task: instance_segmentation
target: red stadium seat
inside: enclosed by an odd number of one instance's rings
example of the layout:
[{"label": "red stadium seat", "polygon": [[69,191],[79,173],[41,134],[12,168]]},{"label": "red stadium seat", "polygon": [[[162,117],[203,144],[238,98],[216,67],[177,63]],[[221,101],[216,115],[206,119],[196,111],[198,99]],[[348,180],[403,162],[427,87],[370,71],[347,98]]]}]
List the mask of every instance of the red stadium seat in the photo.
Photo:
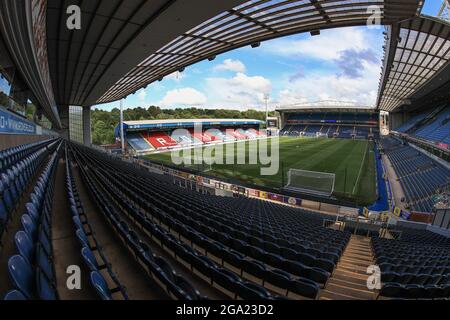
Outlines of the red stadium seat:
[{"label": "red stadium seat", "polygon": [[247,137],[241,133],[236,130],[231,129],[228,129],[224,130],[224,132],[229,135],[232,136],[238,140],[243,140],[247,139]]},{"label": "red stadium seat", "polygon": [[147,141],[154,147],[158,149],[163,148],[175,147],[179,144],[173,139],[169,136],[163,132],[151,132],[153,133],[149,133],[146,137]]},{"label": "red stadium seat", "polygon": [[215,141],[219,141],[220,139],[215,136],[211,134],[206,131],[199,133],[201,132],[195,132],[195,130],[194,129],[190,129],[189,131],[193,137],[203,142],[204,143],[210,143]]}]

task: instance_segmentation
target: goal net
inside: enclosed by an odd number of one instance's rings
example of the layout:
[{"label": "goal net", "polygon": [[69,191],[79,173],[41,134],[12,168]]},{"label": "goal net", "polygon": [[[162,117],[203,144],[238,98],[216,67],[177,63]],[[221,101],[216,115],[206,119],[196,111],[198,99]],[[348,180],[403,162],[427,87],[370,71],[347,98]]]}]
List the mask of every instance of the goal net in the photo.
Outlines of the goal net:
[{"label": "goal net", "polygon": [[333,193],[335,184],[335,174],[331,173],[319,172],[296,169],[290,169],[288,173],[288,182],[285,189],[290,191],[308,193],[329,196]]}]

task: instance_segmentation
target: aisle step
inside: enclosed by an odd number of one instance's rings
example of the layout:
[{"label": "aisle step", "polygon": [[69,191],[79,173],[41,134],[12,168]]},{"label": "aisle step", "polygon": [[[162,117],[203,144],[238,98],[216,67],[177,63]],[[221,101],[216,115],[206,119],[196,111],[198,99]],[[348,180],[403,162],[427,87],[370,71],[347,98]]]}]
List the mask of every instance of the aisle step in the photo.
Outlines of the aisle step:
[{"label": "aisle step", "polygon": [[344,286],[361,290],[367,290],[367,286],[365,281],[357,282],[360,279],[349,278],[345,278],[348,280],[344,280],[337,277],[332,278],[334,279],[329,280],[329,282],[328,283],[337,285]]},{"label": "aisle step", "polygon": [[366,267],[372,264],[372,261],[365,261],[357,259],[343,257],[343,258],[340,259],[340,262],[346,262],[350,264],[353,264],[358,265],[364,267]]},{"label": "aisle step", "polygon": [[319,296],[321,300],[372,300],[376,299],[376,293],[371,291],[367,287],[367,280],[369,275],[367,273],[367,267],[374,264],[374,258],[371,247],[371,239],[358,236],[352,235],[331,277],[322,291]]},{"label": "aisle step", "polygon": [[327,284],[327,288],[326,290],[334,293],[341,294],[359,299],[370,300],[374,299],[374,293],[371,292],[366,289],[366,290],[355,289],[355,288],[347,286],[342,286],[337,284],[331,283]]},{"label": "aisle step", "polygon": [[359,285],[366,286],[367,281],[367,277],[354,277],[352,273],[348,273],[343,271],[339,271],[338,273],[334,273],[332,279],[328,280],[330,281],[335,279],[341,281],[345,281],[351,283],[357,284]]},{"label": "aisle step", "polygon": [[323,290],[320,296],[319,300],[363,300],[363,299],[347,295],[329,291],[327,290]]}]

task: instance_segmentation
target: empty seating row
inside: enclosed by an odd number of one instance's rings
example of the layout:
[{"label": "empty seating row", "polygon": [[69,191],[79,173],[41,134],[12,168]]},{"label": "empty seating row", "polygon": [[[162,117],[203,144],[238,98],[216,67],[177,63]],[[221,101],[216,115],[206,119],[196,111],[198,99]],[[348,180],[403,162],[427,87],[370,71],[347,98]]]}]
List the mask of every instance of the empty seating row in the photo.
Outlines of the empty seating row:
[{"label": "empty seating row", "polygon": [[[152,220],[146,219],[138,210],[130,208],[130,211],[133,215],[133,219],[140,222],[145,230],[163,246],[171,250],[176,257],[181,258],[184,263],[188,263],[189,266],[197,270],[203,275],[209,275],[212,282],[217,281],[219,285],[223,286],[232,292],[231,297],[238,297],[250,299],[261,298],[265,299],[270,298],[278,298],[272,296],[267,290],[260,286],[251,283],[242,279],[237,275],[227,271],[220,266],[215,265],[208,257],[200,255],[193,250],[191,246],[188,246],[177,239],[173,237],[173,232],[168,232],[153,223]],[[279,270],[279,274],[275,270],[267,271],[269,275],[281,277],[293,292],[300,292],[304,295],[309,296],[313,296],[317,295],[318,287],[315,283],[304,279],[292,279],[290,275]],[[116,193],[116,198],[119,202],[121,206],[128,206],[126,199]],[[115,192],[119,192],[116,187],[103,180],[102,182],[108,186],[108,190],[115,190]],[[255,262],[247,261],[247,265],[251,268],[251,266],[261,266]],[[186,230],[190,227],[180,225],[179,230]],[[276,281],[272,279],[267,279],[267,282]],[[249,270],[252,274],[255,272]],[[229,254],[233,254],[231,250]]]},{"label": "empty seating row", "polygon": [[[223,246],[228,247],[233,251],[238,253],[237,251],[230,248],[231,242],[225,244],[218,239],[219,238],[213,239],[218,230],[213,230],[206,236],[202,227],[198,225],[202,219],[207,222],[204,224],[209,224],[214,225],[211,223],[215,220],[218,220],[219,217],[211,216],[211,220],[205,220],[210,218],[208,218],[208,213],[205,212],[205,214],[201,216],[197,214],[198,218],[194,222],[192,219],[196,213],[200,213],[199,208],[194,208],[195,204],[199,202],[197,199],[192,199],[192,203],[190,203],[190,208],[187,205],[187,203],[180,203],[178,207],[178,211],[174,210],[169,207],[163,205],[164,202],[169,203],[172,208],[175,202],[179,201],[181,194],[180,190],[175,189],[170,191],[162,192],[157,191],[163,187],[163,185],[157,182],[157,187],[154,189],[148,189],[147,191],[145,185],[138,184],[136,188],[132,189],[131,190],[132,186],[136,184],[136,179],[140,178],[133,174],[133,179],[132,183],[127,183],[126,179],[119,179],[120,173],[114,174],[117,169],[102,173],[109,178],[101,182],[109,186],[108,189],[119,189],[121,190],[116,192],[122,192],[127,191],[127,196],[130,197],[130,201],[137,203],[139,202],[141,206],[145,203],[151,203],[153,208],[148,208],[148,212],[152,212],[153,216],[156,216],[155,207],[160,206],[158,213],[159,215],[158,217],[162,219],[162,215],[166,217],[165,219],[171,219],[170,226],[176,225],[182,223],[183,229],[187,229],[187,227],[196,233],[200,232],[199,236],[203,239],[211,238],[213,244],[214,243],[221,244],[223,248]],[[311,274],[313,274],[318,271],[316,267],[308,266],[300,263],[296,264],[292,262],[294,261],[289,262],[289,259],[281,258],[283,247],[275,244],[272,247],[277,254],[272,254],[272,259],[277,262],[277,266],[284,268],[287,266],[283,266],[283,259],[285,265],[290,265],[292,266],[291,270],[295,270],[294,266],[298,267],[298,271],[293,271],[301,274],[299,275],[315,277]],[[336,261],[339,257],[340,253],[342,252],[342,248],[332,253],[331,252],[327,254],[328,248],[326,243],[325,246],[321,245],[316,249],[312,247],[309,249],[306,247],[297,246],[301,250],[310,250],[309,252],[311,253],[323,255],[323,254],[327,255]],[[295,259],[299,257],[303,257],[304,262],[313,265],[321,262],[322,257],[311,255],[305,252],[303,253],[299,252],[297,254],[295,250],[289,251],[285,250],[285,253],[290,255]],[[254,254],[249,251],[245,253],[252,254],[256,255],[262,253],[264,254],[264,249],[253,246],[253,244],[258,244],[260,241],[257,239],[261,239],[262,234],[260,234],[260,237],[254,237],[254,240],[242,238],[248,241],[247,242],[242,240],[237,239],[233,242],[239,245],[239,241],[244,242],[244,247],[241,246],[241,248],[247,248],[250,250],[254,250]],[[348,235],[344,235],[344,238],[338,240],[334,237],[330,237],[331,241],[339,244],[342,243],[344,247],[347,240],[348,242]],[[331,230],[322,229],[321,224],[322,220],[319,217],[316,224],[321,226],[317,230],[324,231],[329,237]],[[116,187],[108,185],[109,180],[112,181],[116,180],[111,178],[116,175],[119,181]],[[173,194],[175,190],[179,193],[176,196],[176,198],[172,198],[168,201],[163,198]],[[134,197],[133,193],[138,194],[139,190],[142,190],[141,197],[145,197],[145,201],[143,200],[139,201],[139,197]],[[192,222],[184,220],[183,222],[183,215],[181,209],[185,212],[189,209],[189,216],[184,215],[184,219],[189,217]],[[224,229],[223,235],[227,236],[227,232],[231,238],[233,235],[232,231],[229,228],[228,230]],[[294,242],[285,241],[285,245],[292,247],[296,246]],[[317,239],[323,238],[317,234],[311,233],[310,238],[311,240],[315,235]],[[221,228],[227,227],[231,221],[225,221],[221,226]],[[333,266],[333,260],[329,260],[330,264],[325,268],[331,268],[328,270],[332,270]],[[321,278],[325,280],[320,280],[323,284],[327,279],[326,272],[324,269],[325,273],[325,277]],[[237,224],[232,225],[238,229],[241,224],[235,223]],[[297,214],[297,218],[300,222],[302,217],[298,217],[299,211],[296,211]],[[153,194],[155,197],[150,200],[148,195]],[[103,165],[98,167],[105,167],[105,161],[100,161]],[[217,209],[221,207],[213,204],[212,207]],[[287,210],[287,207],[280,206],[280,208]],[[187,236],[192,238],[196,237],[191,234]],[[240,212],[235,215],[242,215],[242,212]],[[271,254],[267,253],[267,257],[269,258]],[[150,179],[146,184],[151,184]],[[263,244],[263,248],[268,245],[267,244]],[[228,216],[230,215],[230,211],[227,211]],[[164,185],[164,187],[169,187],[169,185]],[[158,203],[158,198],[162,199]],[[261,258],[259,255],[256,259]],[[235,233],[235,235],[239,235],[239,233]],[[319,249],[319,247],[323,247],[323,249]],[[100,172],[104,169],[99,169]],[[190,226],[186,225],[189,222]],[[202,195],[196,194],[200,197]],[[208,199],[207,197],[202,200]],[[186,196],[186,199],[190,198]],[[237,201],[233,201],[233,202],[237,203]],[[160,213],[164,211],[164,214]],[[282,232],[286,235],[286,232]],[[325,233],[323,237],[326,237]],[[249,242],[253,240],[253,243]],[[267,263],[270,260],[266,260]],[[296,231],[299,232],[298,228]],[[120,171],[125,171],[121,169]],[[325,243],[327,241],[324,239]],[[253,247],[256,249],[251,249]],[[120,184],[120,188],[118,187]]]},{"label": "empty seating row", "polygon": [[55,149],[57,143],[56,141],[49,144],[47,148],[47,143],[39,144],[36,150],[34,146],[30,148],[36,151],[29,153],[30,149],[29,147],[22,151],[10,155],[4,159],[14,158],[16,162],[9,162],[13,160],[5,160],[4,168],[8,168],[0,176],[0,239],[5,230],[13,212],[21,196],[36,173],[50,153],[50,151]]},{"label": "empty seating row", "polygon": [[[100,185],[95,181],[93,172],[86,168],[81,170],[83,179],[94,196],[103,214],[113,228],[116,234],[130,251],[134,254],[136,261],[142,265],[150,276],[173,298],[178,299],[189,300],[204,299],[196,289],[191,286],[189,282],[175,272],[168,262],[161,257],[154,255],[147,244],[141,240],[137,234],[121,217],[120,213],[114,205],[114,199],[102,185]],[[77,162],[81,163],[81,158],[77,158]],[[110,295],[106,295],[102,298],[110,298]]]},{"label": "empty seating row", "polygon": [[431,141],[443,141],[450,133],[450,107],[446,107],[430,121],[413,133],[417,136]]},{"label": "empty seating row", "polygon": [[35,142],[34,143],[21,145],[0,151],[0,173],[4,172],[15,164],[17,164],[23,159],[39,149],[49,144],[50,142],[56,139],[47,139],[47,140]]},{"label": "empty seating row", "polygon": [[381,271],[381,280],[383,285],[379,295],[396,298],[446,298],[450,297],[450,239],[427,231],[415,230],[402,228],[403,236],[398,240],[391,240],[374,237],[372,239],[373,251]]},{"label": "empty seating row", "polygon": [[5,299],[34,299],[53,300],[58,299],[58,295],[56,287],[56,279],[53,260],[52,233],[52,217],[51,212],[53,199],[55,174],[58,160],[60,155],[61,143],[59,143],[56,150],[53,154],[47,165],[40,176],[33,191],[30,196],[30,202],[26,204],[26,213],[21,217],[22,229],[15,234],[15,243],[18,254],[9,258],[8,263],[8,270],[11,282],[14,286],[14,290],[6,295]]},{"label": "empty seating row", "polygon": [[[128,300],[128,294],[113,271],[112,267],[98,242],[93,229],[89,223],[88,217],[85,211],[77,192],[77,187],[73,178],[72,173],[71,161],[68,156],[67,147],[65,148],[66,170],[66,187],[70,204],[72,219],[74,226],[74,231],[80,243],[80,254],[90,273],[90,282],[92,287],[96,292],[100,299],[112,300],[115,293],[120,294],[121,298]],[[106,283],[112,283],[116,285],[112,288]],[[109,281],[104,278],[108,277]]]},{"label": "empty seating row", "polygon": [[389,159],[397,175],[400,183],[405,194],[405,198],[407,205],[412,210],[424,212],[432,212],[434,204],[431,198],[438,193],[450,186],[450,171],[442,165],[414,148],[390,137],[381,140],[385,152]]}]

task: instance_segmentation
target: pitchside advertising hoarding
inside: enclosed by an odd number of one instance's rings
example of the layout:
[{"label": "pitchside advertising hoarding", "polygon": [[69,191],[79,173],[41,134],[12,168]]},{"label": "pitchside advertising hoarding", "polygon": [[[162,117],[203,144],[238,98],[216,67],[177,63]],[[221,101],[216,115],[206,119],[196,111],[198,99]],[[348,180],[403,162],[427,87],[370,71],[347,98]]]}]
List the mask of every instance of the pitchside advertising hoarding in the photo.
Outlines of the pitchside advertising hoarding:
[{"label": "pitchside advertising hoarding", "polygon": [[22,118],[4,110],[0,108],[0,133],[5,134],[37,134],[38,129],[36,125],[30,122],[29,122]]}]

